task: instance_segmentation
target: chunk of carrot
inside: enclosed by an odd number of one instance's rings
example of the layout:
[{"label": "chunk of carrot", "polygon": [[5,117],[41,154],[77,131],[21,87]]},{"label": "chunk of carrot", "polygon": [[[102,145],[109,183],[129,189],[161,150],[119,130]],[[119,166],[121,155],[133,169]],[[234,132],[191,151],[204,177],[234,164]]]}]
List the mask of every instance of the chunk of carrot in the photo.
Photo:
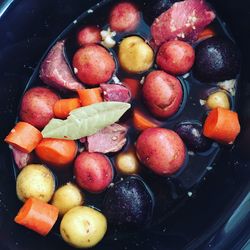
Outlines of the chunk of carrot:
[{"label": "chunk of carrot", "polygon": [[209,38],[215,36],[215,31],[211,28],[207,27],[209,28],[206,28],[201,32],[198,34],[198,41],[201,41]]},{"label": "chunk of carrot", "polygon": [[129,89],[131,93],[131,97],[133,98],[137,98],[139,94],[139,89],[140,91],[141,86],[139,82],[139,80],[130,78],[127,78],[123,79],[123,82],[125,86]]},{"label": "chunk of carrot", "polygon": [[55,103],[53,108],[55,116],[58,118],[63,119],[67,118],[69,114],[71,111],[80,107],[81,107],[80,100],[79,98],[70,98],[68,99],[61,99],[59,100]]},{"label": "chunk of carrot", "polygon": [[48,234],[54,225],[58,217],[59,211],[57,207],[53,206],[35,198],[29,198],[25,203],[18,213],[14,220],[15,222],[32,230],[44,236]]},{"label": "chunk of carrot", "polygon": [[81,89],[77,90],[81,101],[81,105],[83,106],[87,106],[92,104],[101,102],[103,101],[101,88],[93,88],[91,89]]},{"label": "chunk of carrot", "polygon": [[156,123],[152,121],[148,118],[140,111],[137,109],[135,109],[133,113],[133,122],[136,129],[141,131],[146,129],[151,128],[157,127],[160,126]]},{"label": "chunk of carrot", "polygon": [[17,149],[25,153],[30,153],[39,143],[42,139],[43,138],[41,132],[36,128],[28,123],[24,122],[18,122],[15,126],[10,132],[7,136],[4,141],[12,146]]},{"label": "chunk of carrot", "polygon": [[224,144],[231,144],[233,143],[240,132],[240,125],[237,113],[227,109],[221,108],[216,108],[210,112],[205,122],[203,132],[204,135],[209,138]]},{"label": "chunk of carrot", "polygon": [[77,146],[76,142],[72,140],[56,139],[48,138],[44,138],[37,146],[35,149],[36,155],[44,162],[53,166],[58,167],[63,167],[68,165],[73,162],[74,159],[77,153]]}]

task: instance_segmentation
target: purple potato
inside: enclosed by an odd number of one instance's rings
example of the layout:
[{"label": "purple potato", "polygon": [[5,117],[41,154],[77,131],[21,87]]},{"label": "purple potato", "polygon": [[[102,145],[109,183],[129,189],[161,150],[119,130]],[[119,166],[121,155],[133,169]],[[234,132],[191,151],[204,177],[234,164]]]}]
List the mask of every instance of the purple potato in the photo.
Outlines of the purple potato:
[{"label": "purple potato", "polygon": [[203,135],[202,130],[203,132],[202,125],[194,122],[185,122],[177,125],[175,129],[176,133],[180,136],[189,149],[194,151],[201,152],[208,150],[211,146],[212,142]]},{"label": "purple potato", "polygon": [[205,82],[215,82],[233,79],[236,77],[239,72],[240,62],[239,54],[237,49],[233,43],[229,40],[222,39],[222,38],[213,37],[203,41],[199,44],[197,46],[195,50],[196,58],[194,66],[194,76],[199,80]]},{"label": "purple potato", "polygon": [[135,176],[130,176],[125,179],[114,184],[108,191],[105,198],[103,206],[103,211],[108,220],[109,223],[115,226],[132,227],[140,227],[146,224],[149,220],[152,214],[153,208],[153,199],[148,189],[144,183],[141,179]]}]

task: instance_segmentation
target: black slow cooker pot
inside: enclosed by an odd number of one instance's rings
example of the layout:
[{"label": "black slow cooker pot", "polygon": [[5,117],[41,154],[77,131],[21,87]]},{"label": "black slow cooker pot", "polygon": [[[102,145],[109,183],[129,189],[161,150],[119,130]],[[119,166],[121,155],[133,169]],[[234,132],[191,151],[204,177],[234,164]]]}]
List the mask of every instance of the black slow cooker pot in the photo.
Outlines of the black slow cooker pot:
[{"label": "black slow cooker pot", "polygon": [[[249,73],[250,65],[250,3],[245,0],[224,0],[219,1],[213,0],[211,2],[222,18],[230,28],[235,39],[240,48],[242,56],[242,71],[240,83],[240,95],[237,101],[242,127],[241,134],[232,150],[226,150],[220,154],[216,169],[210,173],[199,187],[195,196],[187,200],[184,205],[168,219],[164,225],[158,226],[146,231],[131,235],[123,240],[109,239],[100,244],[96,249],[109,250],[137,250],[198,249],[250,249],[250,139],[250,77]],[[19,101],[26,84],[41,56],[56,36],[71,22],[85,10],[99,1],[97,0],[55,0],[51,1],[43,0],[1,0],[0,5],[0,113],[1,121],[0,142],[0,250],[34,250],[71,249],[61,239],[53,234],[45,238],[41,237],[30,231],[16,225],[12,220],[20,207],[15,194],[15,180],[12,167],[10,151],[3,140],[15,122]]]}]

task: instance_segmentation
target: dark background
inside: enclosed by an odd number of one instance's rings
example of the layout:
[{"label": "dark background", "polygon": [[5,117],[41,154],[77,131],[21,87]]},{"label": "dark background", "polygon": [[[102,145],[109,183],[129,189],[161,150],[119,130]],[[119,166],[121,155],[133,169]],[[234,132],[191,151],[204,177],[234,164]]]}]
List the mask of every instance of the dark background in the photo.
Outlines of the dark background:
[{"label": "dark background", "polygon": [[[134,250],[138,249],[149,250],[184,249],[240,249],[250,237],[250,197],[249,193],[250,163],[250,59],[250,5],[247,0],[213,0],[212,3],[231,29],[234,36],[241,50],[243,61],[243,67],[241,83],[241,94],[238,100],[242,127],[242,133],[233,150],[222,153],[215,170],[212,171],[194,196],[187,201],[185,205],[162,226],[133,236],[123,241],[110,240],[105,242],[95,249],[110,250]],[[26,84],[40,58],[53,40],[64,28],[86,9],[99,1],[93,0],[17,0],[12,3],[8,9],[0,18],[0,121],[1,125],[0,134],[0,250],[31,250],[70,249],[66,244],[53,235],[43,238],[13,223],[13,219],[19,209],[19,204],[15,198],[15,183],[11,165],[11,157],[7,146],[2,143],[3,139],[8,133],[14,123],[20,98]],[[11,1],[1,1],[0,7]]]}]

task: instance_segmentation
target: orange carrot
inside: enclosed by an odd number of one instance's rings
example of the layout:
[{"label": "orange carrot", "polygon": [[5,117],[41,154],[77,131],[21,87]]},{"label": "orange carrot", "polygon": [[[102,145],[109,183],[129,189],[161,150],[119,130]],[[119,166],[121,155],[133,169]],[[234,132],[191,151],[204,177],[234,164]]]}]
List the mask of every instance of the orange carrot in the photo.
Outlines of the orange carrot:
[{"label": "orange carrot", "polygon": [[141,86],[139,82],[139,80],[134,79],[130,78],[126,78],[122,80],[124,81],[123,82],[125,86],[127,86],[131,93],[132,98],[134,98],[138,97],[139,91]]},{"label": "orange carrot", "polygon": [[40,159],[46,163],[56,167],[63,167],[69,165],[74,159],[76,155],[77,151],[77,145],[75,141],[71,140],[58,139],[44,138],[38,145],[35,149],[35,151],[37,155]]},{"label": "orange carrot", "polygon": [[15,222],[28,228],[44,236],[48,234],[54,225],[58,217],[59,212],[58,208],[52,205],[46,203],[38,199],[34,198],[29,198],[22,207],[19,211],[17,215],[14,220]]},{"label": "orange carrot", "polygon": [[240,126],[239,122],[238,115],[237,113],[223,108],[217,108],[211,111],[206,119],[204,126],[204,130],[203,132],[205,136],[209,138],[225,144],[230,144],[234,142],[237,136],[240,132]]},{"label": "orange carrot", "polygon": [[25,153],[30,153],[38,144],[42,139],[42,135],[40,131],[36,128],[28,123],[24,122],[18,122],[14,128],[13,128],[5,139],[5,142],[9,144],[19,150]]},{"label": "orange carrot", "polygon": [[87,106],[96,103],[102,102],[103,100],[101,93],[101,88],[94,88],[90,89],[79,89],[78,92],[81,102],[82,107],[83,106]]},{"label": "orange carrot", "polygon": [[211,28],[207,28],[205,29],[200,33],[199,33],[198,37],[198,41],[201,41],[211,37],[215,36],[215,33],[213,29]]},{"label": "orange carrot", "polygon": [[78,98],[70,98],[68,99],[61,99],[57,101],[54,105],[54,113],[57,118],[64,119],[68,117],[69,113],[73,110],[78,108],[81,107],[80,103],[80,99]]},{"label": "orange carrot", "polygon": [[150,128],[158,127],[158,124],[152,121],[150,121],[150,119],[146,117],[143,113],[136,109],[135,111],[134,109],[133,116],[133,121],[134,125],[137,130],[144,130]]}]

